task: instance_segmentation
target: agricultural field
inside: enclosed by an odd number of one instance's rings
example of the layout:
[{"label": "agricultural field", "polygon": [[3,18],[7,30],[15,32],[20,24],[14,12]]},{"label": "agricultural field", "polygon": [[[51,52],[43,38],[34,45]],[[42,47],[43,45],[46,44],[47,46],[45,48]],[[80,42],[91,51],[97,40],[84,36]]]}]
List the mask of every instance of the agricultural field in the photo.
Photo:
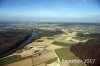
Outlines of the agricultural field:
[{"label": "agricultural field", "polygon": [[[53,42],[54,46],[55,45],[63,46],[63,48],[58,49],[54,50],[60,60],[60,62],[63,60],[81,60],[73,54],[70,50],[70,46],[73,44],[68,44],[60,42]],[[70,63],[71,66],[88,66],[86,64],[82,63]]]}]

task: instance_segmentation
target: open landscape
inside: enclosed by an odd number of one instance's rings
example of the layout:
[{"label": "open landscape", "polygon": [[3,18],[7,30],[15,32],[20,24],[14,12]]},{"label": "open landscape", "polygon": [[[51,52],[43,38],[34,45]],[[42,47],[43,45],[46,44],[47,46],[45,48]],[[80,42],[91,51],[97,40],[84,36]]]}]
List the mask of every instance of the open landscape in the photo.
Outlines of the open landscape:
[{"label": "open landscape", "polygon": [[100,19],[100,0],[0,0],[0,66],[100,66]]},{"label": "open landscape", "polygon": [[[66,23],[65,22],[63,26],[63,23],[51,23],[51,25],[45,23],[38,25],[38,23],[29,24],[25,25],[21,24],[20,25],[15,23],[13,26],[13,24],[9,24],[11,25],[6,27],[13,27],[13,32],[9,31],[12,29],[9,30],[2,26],[2,30],[0,34],[2,37],[2,42],[0,48],[2,52],[1,53],[6,51],[8,49],[14,46],[18,46],[18,47],[16,51],[10,52],[13,50],[9,50],[10,53],[3,53],[6,54],[4,57],[1,55],[0,64],[0,66],[18,66],[16,65],[23,66],[28,66],[26,65],[33,66],[89,66],[98,66],[96,65],[100,62],[98,58],[99,56],[99,48],[100,46],[98,40],[99,42],[100,32],[95,30],[99,30],[99,22],[98,25],[96,24],[87,25],[83,23],[84,24],[74,23],[76,24],[70,23],[72,24]],[[37,32],[35,33],[39,34],[34,37],[33,35],[33,39],[28,40],[23,40],[25,38],[28,36],[26,35],[31,35],[32,33],[33,32]],[[95,59],[94,63],[90,64],[86,63],[84,63],[84,59]],[[22,45],[19,47],[18,45],[19,43],[17,43],[13,40],[18,40],[17,41],[21,42],[22,41],[27,41],[29,42],[24,45]],[[68,63],[68,60],[82,60],[82,62],[78,63]],[[7,46],[8,41],[5,44],[4,42],[7,40],[9,39],[9,40],[9,44]],[[19,37],[21,39],[23,39],[19,41],[17,37]],[[91,27],[90,28],[87,27],[91,26],[95,28],[92,29]],[[4,48],[1,46],[6,46],[8,47],[3,47],[6,49],[2,49]],[[91,28],[91,30],[92,31],[86,31],[90,29]],[[15,37],[17,34],[17,36],[16,38],[13,38],[13,36]],[[12,40],[16,43],[10,42]],[[76,25],[79,25],[79,27],[74,26]],[[2,34],[4,35],[1,35],[3,31],[4,32],[6,32]],[[11,39],[8,38],[6,37],[11,37]],[[6,35],[9,34],[8,36]],[[28,26],[28,30],[27,28]],[[90,43],[91,41],[91,45]],[[65,26],[66,25],[68,26]],[[17,27],[18,26],[20,27]],[[59,28],[61,29],[58,29]],[[85,29],[86,28],[88,29]],[[3,39],[4,38],[6,39]]]}]

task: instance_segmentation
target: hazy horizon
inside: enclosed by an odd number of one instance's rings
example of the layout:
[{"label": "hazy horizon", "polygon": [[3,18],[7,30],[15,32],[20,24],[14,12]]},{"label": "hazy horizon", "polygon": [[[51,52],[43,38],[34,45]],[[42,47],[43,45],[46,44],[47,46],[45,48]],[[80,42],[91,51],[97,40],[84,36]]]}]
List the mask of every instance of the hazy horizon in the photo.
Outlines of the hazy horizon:
[{"label": "hazy horizon", "polygon": [[100,1],[98,0],[0,0],[0,21],[16,21],[31,22],[81,22],[79,23],[83,22],[100,23]]}]

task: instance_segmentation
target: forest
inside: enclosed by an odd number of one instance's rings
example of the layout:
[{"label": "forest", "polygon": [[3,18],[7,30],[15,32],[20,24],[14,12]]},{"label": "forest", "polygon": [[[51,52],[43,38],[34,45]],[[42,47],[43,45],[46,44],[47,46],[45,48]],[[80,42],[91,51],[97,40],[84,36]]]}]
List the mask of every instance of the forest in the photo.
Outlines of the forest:
[{"label": "forest", "polygon": [[[74,53],[74,54],[85,62],[86,59],[87,61],[86,65],[87,64],[89,66],[100,66],[100,57],[99,59],[100,55],[100,37],[99,39],[100,35],[96,34],[91,34],[86,36],[91,37],[93,37],[93,39],[91,39],[84,43],[79,43],[74,45],[70,47],[71,52]],[[94,63],[93,61],[94,59]]]}]

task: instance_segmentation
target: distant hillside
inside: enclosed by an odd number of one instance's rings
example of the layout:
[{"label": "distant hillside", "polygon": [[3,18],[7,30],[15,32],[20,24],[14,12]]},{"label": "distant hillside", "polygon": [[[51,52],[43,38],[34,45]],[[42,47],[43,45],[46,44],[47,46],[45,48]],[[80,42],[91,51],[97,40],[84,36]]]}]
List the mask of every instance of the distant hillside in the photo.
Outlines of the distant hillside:
[{"label": "distant hillside", "polygon": [[81,43],[71,46],[70,49],[76,56],[83,60],[86,59],[95,59],[95,62],[93,63],[87,63],[88,66],[100,66],[100,39],[92,39],[84,43]]}]

